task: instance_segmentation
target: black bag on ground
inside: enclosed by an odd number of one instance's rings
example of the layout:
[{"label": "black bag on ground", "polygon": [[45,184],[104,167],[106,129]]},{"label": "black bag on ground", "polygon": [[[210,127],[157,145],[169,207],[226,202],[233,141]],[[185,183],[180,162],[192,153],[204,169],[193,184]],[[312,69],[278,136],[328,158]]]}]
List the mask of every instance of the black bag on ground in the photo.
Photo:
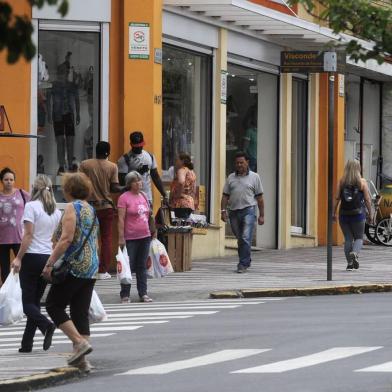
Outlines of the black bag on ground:
[{"label": "black bag on ground", "polygon": [[361,213],[364,203],[363,192],[357,187],[359,186],[345,185],[341,191],[340,197],[341,201],[340,213],[343,215],[356,215]]}]

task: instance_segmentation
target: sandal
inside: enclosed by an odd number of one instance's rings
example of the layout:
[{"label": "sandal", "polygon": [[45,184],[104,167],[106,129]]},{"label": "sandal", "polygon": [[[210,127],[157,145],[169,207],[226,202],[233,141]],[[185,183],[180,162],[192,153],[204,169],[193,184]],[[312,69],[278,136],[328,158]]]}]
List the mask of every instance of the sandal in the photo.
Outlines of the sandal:
[{"label": "sandal", "polygon": [[148,295],[144,295],[140,297],[140,301],[143,302],[147,302],[145,303],[149,302],[153,302],[153,301]]}]

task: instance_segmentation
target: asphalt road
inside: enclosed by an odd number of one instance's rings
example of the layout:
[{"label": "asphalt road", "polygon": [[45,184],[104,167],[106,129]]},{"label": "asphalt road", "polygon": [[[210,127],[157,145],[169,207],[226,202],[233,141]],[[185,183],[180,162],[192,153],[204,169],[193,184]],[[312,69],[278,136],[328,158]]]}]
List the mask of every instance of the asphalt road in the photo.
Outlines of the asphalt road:
[{"label": "asphalt road", "polygon": [[[209,301],[197,303],[161,303],[150,307],[134,304],[122,308],[118,305],[108,306],[109,318],[107,328],[112,328],[113,335],[94,339],[94,351],[89,358],[97,368],[92,374],[76,382],[47,389],[49,391],[100,391],[196,392],[221,390],[227,392],[341,392],[384,392],[392,390],[392,314],[391,310],[392,294],[357,295],[228,301]],[[130,319],[139,319],[143,327],[138,329],[126,329]],[[156,324],[142,324],[148,319],[168,322]],[[172,318],[183,315],[190,318]],[[121,324],[125,329],[118,329]]]}]

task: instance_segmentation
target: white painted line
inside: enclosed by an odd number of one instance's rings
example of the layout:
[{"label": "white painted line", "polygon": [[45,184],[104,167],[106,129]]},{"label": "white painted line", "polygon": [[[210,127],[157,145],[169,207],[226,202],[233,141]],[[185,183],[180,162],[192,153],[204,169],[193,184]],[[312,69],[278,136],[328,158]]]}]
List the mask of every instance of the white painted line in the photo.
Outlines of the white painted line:
[{"label": "white painted line", "polygon": [[[204,300],[198,301],[182,301],[154,302],[149,305],[154,306],[161,306],[159,305],[168,306],[172,305],[175,306],[183,306],[190,305],[188,306],[199,305],[218,304],[222,305],[224,304],[235,305],[239,304],[242,305],[253,304],[257,304],[262,301],[269,300],[279,301],[280,300],[287,299],[287,297],[264,297],[257,299],[240,299],[222,300],[218,299],[218,300],[211,299],[203,301]],[[132,302],[128,304],[114,303],[107,303],[109,304],[104,303],[104,307],[109,306],[136,306],[134,307],[141,306],[149,306],[141,302]]]},{"label": "white painted line", "polygon": [[[20,342],[22,335],[19,336],[21,337],[13,338],[2,338],[1,337],[0,342]],[[106,337],[114,335],[114,333],[98,334],[100,333],[96,334],[91,334],[90,337],[91,338]],[[38,336],[40,337],[35,337],[34,340],[36,342],[43,342],[44,338],[45,337]],[[58,339],[63,339],[64,337],[64,335],[60,336],[55,336],[53,337],[53,341],[55,341]],[[71,343],[71,341],[69,340],[67,341]],[[1,347],[1,343],[0,345]]]},{"label": "white painted line", "polygon": [[111,316],[112,317],[109,317],[107,321],[104,321],[99,324],[105,324],[109,321],[133,321],[142,320],[140,321],[149,320],[159,320],[166,319],[164,320],[171,319],[186,319],[194,317],[192,315],[188,316],[157,316],[137,317],[117,317],[119,315],[116,315],[116,317]]},{"label": "white painted line", "polygon": [[105,310],[128,309],[136,310],[147,309],[188,309],[193,310],[191,309],[227,308],[237,307],[245,305],[257,305],[266,303],[264,302],[258,302],[256,303],[250,303],[246,304],[238,303],[228,303],[224,304],[218,303],[194,304],[187,305],[182,303],[180,304],[176,304],[160,305],[156,303],[152,305],[145,305],[139,304],[135,305],[131,304],[104,305]]},{"label": "white painted line", "polygon": [[138,375],[161,374],[166,374],[177,371],[197,367],[204,366],[237,359],[259,354],[271,350],[269,349],[239,349],[237,350],[223,350],[210,354],[192,358],[187,360],[176,361],[153,366],[130,370],[124,373],[118,374],[116,375]]},{"label": "white painted line", "polygon": [[193,306],[191,307],[187,306],[165,307],[156,307],[152,306],[138,307],[127,307],[127,305],[122,306],[124,307],[115,308],[111,308],[105,307],[105,309],[110,315],[112,311],[113,312],[121,312],[127,310],[131,312],[136,311],[150,310],[148,311],[156,310],[160,310],[162,311],[167,310],[171,311],[172,310],[186,310],[193,311],[193,309],[234,309],[240,307],[240,305],[229,305],[201,306]]},{"label": "white painted line", "polygon": [[136,330],[143,327],[140,325],[136,325],[138,326],[124,326],[112,327],[114,326],[106,327],[90,327],[90,331],[129,331]]},{"label": "white painted line", "polygon": [[357,372],[392,372],[392,362],[387,362],[381,364],[369,367],[356,370],[354,371]]},{"label": "white painted line", "polygon": [[143,313],[144,312],[138,313],[125,313],[109,314],[110,319],[111,318],[116,317],[139,317],[144,316],[142,317],[149,316],[184,316],[205,315],[209,315],[214,314],[219,312],[217,311],[190,311],[188,312],[155,312],[147,313],[149,312]]},{"label": "white painted line", "polygon": [[[111,319],[110,320],[109,322],[102,322],[98,324],[93,324],[94,326],[97,325],[106,325],[104,326],[110,325],[114,326],[123,325],[135,325],[154,324],[162,324],[170,322],[167,320],[139,321],[126,321],[118,322]],[[90,328],[93,328],[91,325]]]},{"label": "white painted line", "polygon": [[376,350],[383,347],[338,347],[330,349],[318,353],[282,361],[272,363],[265,365],[249,368],[231,372],[232,373],[281,373],[287,371],[308,367],[335,360],[347,358],[356,355]]}]

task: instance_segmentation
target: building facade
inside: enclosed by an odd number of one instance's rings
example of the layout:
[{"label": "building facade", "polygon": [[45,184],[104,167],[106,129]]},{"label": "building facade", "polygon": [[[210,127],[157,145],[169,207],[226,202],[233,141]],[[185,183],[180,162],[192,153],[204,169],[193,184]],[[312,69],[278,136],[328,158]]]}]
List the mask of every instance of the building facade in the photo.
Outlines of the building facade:
[{"label": "building facade", "polygon": [[[37,172],[51,176],[61,207],[61,173],[75,168],[79,161],[93,156],[95,142],[108,139],[112,146],[111,160],[115,161],[129,149],[129,132],[142,129],[146,140],[146,149],[157,157],[163,180],[170,182],[170,169],[178,152],[185,151],[192,155],[198,179],[200,213],[205,214],[210,224],[206,235],[194,235],[193,258],[225,256],[226,247],[232,245],[231,231],[220,220],[220,198],[225,178],[233,169],[233,161],[236,151],[245,149],[251,157],[251,167],[261,175],[265,191],[265,225],[257,228],[254,245],[261,248],[286,248],[324,244],[326,240],[327,204],[327,168],[328,80],[326,74],[280,74],[280,55],[283,50],[322,50],[326,43],[337,38],[327,29],[297,16],[301,10],[287,8],[283,2],[266,0],[210,0],[149,0],[137,1],[115,0],[69,0],[70,8],[65,18],[61,18],[54,7],[46,6],[41,9],[30,9],[25,1],[9,0],[17,13],[30,15],[35,29],[34,38],[39,54],[30,64],[20,60],[15,66],[6,64],[4,53],[0,53],[0,82],[2,89],[0,104],[4,105],[15,131],[44,137],[36,139],[0,138],[0,167],[9,166],[16,169],[18,185],[28,190]],[[380,66],[370,62],[366,64],[348,64],[346,75],[335,75],[335,184],[346,158],[359,155],[363,162],[365,175],[377,181],[377,165],[383,152],[392,151],[392,144],[389,139],[392,66],[388,64]],[[384,166],[392,169],[392,153],[384,157]],[[159,206],[159,194],[154,192],[155,207]],[[336,228],[335,241],[341,240]]]}]

